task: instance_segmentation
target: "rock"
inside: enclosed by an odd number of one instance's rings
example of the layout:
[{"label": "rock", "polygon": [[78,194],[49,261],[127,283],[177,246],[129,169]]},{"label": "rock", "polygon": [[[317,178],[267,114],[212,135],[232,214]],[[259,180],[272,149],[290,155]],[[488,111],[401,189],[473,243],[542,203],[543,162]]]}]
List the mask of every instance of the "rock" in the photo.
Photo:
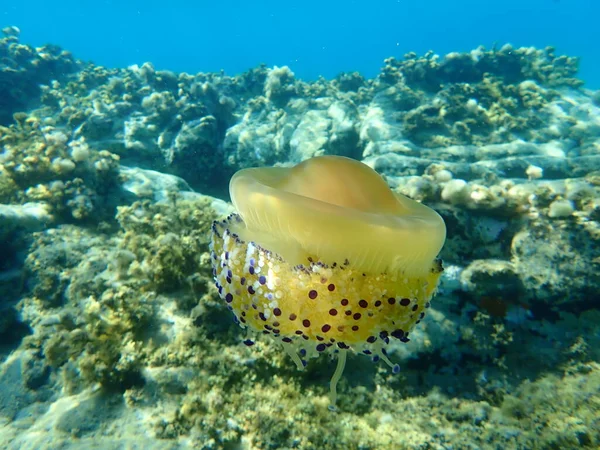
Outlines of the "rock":
[{"label": "rock", "polygon": [[10,233],[16,230],[23,230],[34,231],[43,229],[52,224],[54,218],[50,215],[48,206],[43,203],[26,203],[22,205],[8,205],[0,204],[0,239],[2,239]]}]

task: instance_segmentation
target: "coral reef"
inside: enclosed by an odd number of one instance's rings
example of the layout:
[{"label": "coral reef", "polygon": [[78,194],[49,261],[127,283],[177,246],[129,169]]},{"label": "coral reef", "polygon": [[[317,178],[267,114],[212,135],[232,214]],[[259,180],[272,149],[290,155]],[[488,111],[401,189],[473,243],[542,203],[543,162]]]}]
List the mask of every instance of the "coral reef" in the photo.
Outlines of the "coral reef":
[{"label": "coral reef", "polygon": [[18,112],[14,117],[17,122],[9,127],[0,127],[0,143],[2,151],[0,155],[0,171],[2,175],[0,189],[0,201],[4,203],[16,203],[39,202],[47,206],[49,215],[53,215],[58,223],[73,221],[98,220],[104,216],[112,218],[114,214],[114,204],[111,198],[119,187],[118,179],[119,157],[107,151],[98,151],[90,149],[84,139],[73,139],[73,136],[51,125],[40,122],[37,118]]},{"label": "coral reef", "polygon": [[19,43],[20,30],[16,27],[11,26],[1,29],[3,36],[0,40],[0,97],[2,101],[0,105],[0,125],[6,125],[11,122],[13,113],[38,105],[41,93],[40,85],[45,85],[56,79],[65,79],[72,73],[76,71],[80,66],[70,53],[52,45],[48,45],[38,48],[33,47]]},{"label": "coral reef", "polygon": [[[600,388],[598,243],[600,236],[600,110],[597,92],[587,91],[577,76],[577,60],[545,49],[503,47],[439,56],[432,53],[387,59],[379,76],[369,80],[357,73],[343,73],[333,80],[302,81],[287,67],[257,67],[241,75],[171,73],[147,64],[112,70],[80,61],[55,46],[36,49],[18,42],[19,30],[7,26],[0,45],[0,135],[0,448],[248,448],[362,449],[485,448],[598,448],[600,439],[596,399]],[[324,154],[354,157],[378,171],[393,190],[434,208],[446,221],[448,239],[442,253],[445,269],[427,317],[412,332],[409,344],[390,343],[388,355],[402,369],[396,375],[362,357],[349,355],[335,414],[328,410],[327,389],[333,363],[326,358],[314,359],[299,373],[274,342],[260,335],[249,348],[213,284],[208,244],[211,221],[233,212],[227,203],[195,192],[225,197],[230,175],[238,169],[261,165],[290,165]]]}]

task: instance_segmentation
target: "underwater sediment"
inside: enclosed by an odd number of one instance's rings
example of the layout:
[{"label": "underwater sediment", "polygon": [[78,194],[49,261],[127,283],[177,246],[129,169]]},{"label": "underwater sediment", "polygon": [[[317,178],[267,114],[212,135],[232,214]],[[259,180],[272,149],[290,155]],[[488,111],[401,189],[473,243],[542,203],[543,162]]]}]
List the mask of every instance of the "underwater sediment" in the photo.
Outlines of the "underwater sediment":
[{"label": "underwater sediment", "polygon": [[[258,67],[240,75],[176,73],[154,69],[151,63],[125,69],[109,69],[79,61],[59,47],[29,48],[9,28],[0,42],[0,160],[0,343],[0,443],[3,448],[119,448],[134,445],[157,448],[361,448],[596,448],[600,443],[597,399],[600,395],[599,339],[600,101],[577,77],[577,59],[556,54],[553,49],[501,47],[439,56],[432,53],[385,60],[380,75],[370,80],[357,73],[345,73],[330,81],[302,82],[286,67]],[[322,154],[357,158],[383,176],[392,191],[427,205],[444,219],[448,235],[441,256],[445,269],[426,316],[410,333],[410,343],[392,338],[386,354],[400,369],[398,374],[362,355],[347,355],[345,374],[337,386],[337,411],[329,412],[329,381],[336,364],[326,356],[310,359],[302,372],[270,336],[252,336],[253,346],[242,345],[248,336],[233,320],[213,281],[210,246],[211,226],[234,212],[226,197],[230,177],[240,169],[261,166],[290,167]]]}]

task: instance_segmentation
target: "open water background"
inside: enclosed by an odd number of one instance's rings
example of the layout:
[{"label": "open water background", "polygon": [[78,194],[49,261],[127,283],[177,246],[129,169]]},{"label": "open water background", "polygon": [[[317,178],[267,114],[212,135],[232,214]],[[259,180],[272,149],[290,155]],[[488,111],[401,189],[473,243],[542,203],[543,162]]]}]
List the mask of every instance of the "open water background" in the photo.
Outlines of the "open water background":
[{"label": "open water background", "polygon": [[600,88],[600,0],[509,0],[495,1],[473,0],[370,0],[237,1],[233,0],[196,1],[184,0],[60,0],[3,0],[0,4],[0,24],[21,27],[21,41],[32,45],[55,44],[74,53],[76,57],[109,67],[123,67],[150,61],[158,69],[189,72],[225,70],[230,76],[262,63],[269,65],[289,65],[299,78],[314,79],[320,75],[330,78],[342,71],[358,71],[369,77],[377,74],[384,58],[391,56],[400,57],[408,51],[423,53],[430,49],[441,55],[454,51],[467,51],[483,44],[488,48],[509,42],[515,46],[556,47],[557,53],[581,57],[581,76],[590,88]]}]

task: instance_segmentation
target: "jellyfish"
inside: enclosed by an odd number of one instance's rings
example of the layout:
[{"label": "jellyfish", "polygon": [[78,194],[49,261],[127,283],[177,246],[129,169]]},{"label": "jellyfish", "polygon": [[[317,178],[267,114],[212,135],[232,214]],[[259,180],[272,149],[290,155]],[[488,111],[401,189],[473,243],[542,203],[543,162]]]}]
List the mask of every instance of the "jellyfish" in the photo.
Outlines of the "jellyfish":
[{"label": "jellyfish", "polygon": [[[330,409],[335,409],[338,383],[342,375],[348,351],[365,355],[376,361],[382,360],[397,373],[400,367],[389,359],[386,348],[393,338],[407,344],[411,329],[423,319],[443,269],[438,255],[445,241],[446,231],[443,219],[431,208],[393,191],[379,174],[361,162],[338,156],[321,156],[309,159],[291,168],[273,167],[242,169],[233,176],[230,183],[231,199],[237,212],[212,225],[211,252],[214,278],[219,294],[241,327],[253,332],[268,335],[280,344],[299,369],[303,369],[310,358],[326,354],[337,357],[337,366],[329,383]],[[250,336],[243,343],[251,345],[255,342]]]}]

